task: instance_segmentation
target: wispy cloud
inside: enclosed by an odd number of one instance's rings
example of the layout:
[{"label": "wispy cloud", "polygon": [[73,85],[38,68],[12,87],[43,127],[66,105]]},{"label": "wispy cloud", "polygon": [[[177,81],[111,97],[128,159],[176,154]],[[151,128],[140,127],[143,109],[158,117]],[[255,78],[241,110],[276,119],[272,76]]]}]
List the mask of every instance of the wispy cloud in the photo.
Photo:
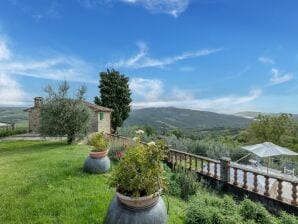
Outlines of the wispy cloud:
[{"label": "wispy cloud", "polygon": [[[181,108],[185,108],[199,110],[205,110],[221,112],[225,113],[237,111],[241,110],[241,108],[246,106],[251,102],[257,99],[262,93],[262,89],[254,89],[250,90],[248,94],[240,96],[236,95],[220,96],[213,98],[197,98],[192,95],[188,90],[184,90],[175,88],[170,91],[167,91],[167,95],[161,94],[164,92],[163,88],[163,84],[161,80],[152,80],[146,79],[147,84],[151,82],[158,83],[158,94],[148,98],[146,94],[151,85],[148,85],[148,88],[140,88],[136,91],[134,87],[132,90],[133,94],[137,95],[141,97],[141,100],[133,101],[132,106],[135,108],[158,107],[167,107],[171,106]],[[151,90],[153,93],[153,88]]]},{"label": "wispy cloud", "polygon": [[154,79],[134,78],[130,80],[129,86],[130,84],[130,89],[132,90],[133,94],[135,94],[142,97],[144,100],[149,101],[156,100],[160,97],[163,92],[163,85],[161,81],[162,80]]},{"label": "wispy cloud", "polygon": [[266,57],[259,57],[258,60],[260,63],[265,64],[275,64],[274,60],[272,58]]},{"label": "wispy cloud", "polygon": [[16,76],[24,76],[42,79],[74,81],[88,83],[98,83],[97,77],[93,77],[89,74],[96,74],[96,71],[92,65],[79,58],[72,56],[58,55],[43,59],[39,59],[29,58],[19,54],[10,49],[6,41],[0,38],[0,105],[21,105],[25,102],[28,95],[22,88],[22,87],[15,79]]},{"label": "wispy cloud", "polygon": [[271,72],[272,74],[272,78],[271,76],[269,85],[276,85],[287,82],[293,79],[294,78],[293,74],[289,73],[283,74],[277,69],[276,68],[272,68]]},{"label": "wispy cloud", "polygon": [[89,83],[97,83],[98,81],[90,76],[90,74],[95,74],[94,71],[95,70],[92,65],[77,57],[71,56],[60,55],[50,56],[49,58],[41,59],[28,58],[28,57],[17,54],[19,53],[14,53],[8,46],[5,40],[0,40],[0,73],[8,75],[16,75],[25,76],[43,79],[60,80],[64,80],[75,81]]},{"label": "wispy cloud", "polygon": [[189,52],[185,52],[179,55],[169,57],[161,58],[155,58],[148,56],[148,49],[147,45],[143,42],[138,42],[137,45],[139,49],[138,53],[128,58],[124,59],[122,59],[116,62],[110,63],[109,62],[107,66],[112,67],[124,67],[128,68],[137,69],[149,67],[159,67],[161,68],[167,65],[169,65],[177,62],[180,61],[192,58],[200,57],[209,55],[223,50],[222,48],[210,49],[203,49],[195,51]]},{"label": "wispy cloud", "polygon": [[10,76],[0,72],[0,106],[19,106],[24,105],[28,95],[22,88],[20,84],[10,77]]},{"label": "wispy cloud", "polygon": [[7,46],[5,41],[0,39],[0,60],[9,59],[11,54],[10,51]]},{"label": "wispy cloud", "polygon": [[148,10],[153,13],[162,13],[170,15],[174,17],[177,17],[187,9],[189,5],[189,0],[120,0],[121,2],[128,3],[128,4],[140,6]]},{"label": "wispy cloud", "polygon": [[41,60],[27,59],[19,61],[20,60],[11,60],[7,62],[0,62],[0,71],[9,74],[16,75],[25,76],[43,79],[58,80],[65,80],[90,83],[95,83],[99,82],[89,76],[94,72],[90,65],[84,61],[78,58],[70,56],[58,56],[47,59]]}]

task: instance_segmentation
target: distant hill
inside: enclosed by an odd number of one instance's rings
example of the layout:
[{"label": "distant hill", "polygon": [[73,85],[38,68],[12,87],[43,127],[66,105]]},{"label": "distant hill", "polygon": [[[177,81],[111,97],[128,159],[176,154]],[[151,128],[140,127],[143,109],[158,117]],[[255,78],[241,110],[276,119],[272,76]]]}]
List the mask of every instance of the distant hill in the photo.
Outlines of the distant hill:
[{"label": "distant hill", "polygon": [[126,120],[124,125],[128,126],[132,125],[141,126],[152,126],[158,128],[174,129],[178,128],[183,129],[197,129],[202,130],[206,129],[223,128],[245,128],[252,120],[244,118],[238,116],[222,114],[214,113],[213,112],[201,111],[169,107],[167,108],[149,108],[134,110],[131,112],[129,118]]},{"label": "distant hill", "polygon": [[24,127],[28,126],[28,114],[22,110],[26,109],[23,107],[0,107],[0,122],[3,122],[16,123],[18,127]]},{"label": "distant hill", "polygon": [[[282,113],[266,113],[251,111],[245,111],[241,112],[238,112],[233,115],[246,118],[248,118],[252,119],[257,117],[257,116],[261,114],[264,115],[273,116],[277,116],[281,114]],[[298,119],[298,114],[292,114],[292,116],[296,119]]]}]

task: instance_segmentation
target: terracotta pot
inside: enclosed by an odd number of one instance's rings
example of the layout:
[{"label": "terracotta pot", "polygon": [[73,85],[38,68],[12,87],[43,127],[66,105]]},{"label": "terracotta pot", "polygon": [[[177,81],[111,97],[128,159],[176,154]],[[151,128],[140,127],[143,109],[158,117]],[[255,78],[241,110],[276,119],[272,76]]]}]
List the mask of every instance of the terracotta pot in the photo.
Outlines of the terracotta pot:
[{"label": "terracotta pot", "polygon": [[104,157],[107,156],[108,152],[108,150],[104,150],[106,151],[91,151],[89,154],[90,157],[94,159],[99,159]]},{"label": "terracotta pot", "polygon": [[155,193],[148,196],[138,197],[134,198],[127,196],[124,195],[118,192],[116,192],[117,197],[121,203],[131,208],[138,209],[148,208],[154,206],[158,201],[162,190],[159,190],[159,191]]}]

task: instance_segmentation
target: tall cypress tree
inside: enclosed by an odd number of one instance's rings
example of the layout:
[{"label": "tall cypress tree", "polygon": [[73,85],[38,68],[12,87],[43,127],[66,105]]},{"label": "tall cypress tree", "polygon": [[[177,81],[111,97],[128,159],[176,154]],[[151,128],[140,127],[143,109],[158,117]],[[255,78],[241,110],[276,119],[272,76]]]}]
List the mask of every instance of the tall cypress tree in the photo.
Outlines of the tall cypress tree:
[{"label": "tall cypress tree", "polygon": [[124,120],[128,118],[130,110],[130,104],[132,101],[131,96],[131,92],[129,88],[129,78],[122,74],[118,71],[111,69],[110,71],[108,68],[106,72],[100,72],[99,92],[100,96],[96,96],[94,100],[95,104],[113,109],[111,120],[111,124],[114,131],[123,124]]}]

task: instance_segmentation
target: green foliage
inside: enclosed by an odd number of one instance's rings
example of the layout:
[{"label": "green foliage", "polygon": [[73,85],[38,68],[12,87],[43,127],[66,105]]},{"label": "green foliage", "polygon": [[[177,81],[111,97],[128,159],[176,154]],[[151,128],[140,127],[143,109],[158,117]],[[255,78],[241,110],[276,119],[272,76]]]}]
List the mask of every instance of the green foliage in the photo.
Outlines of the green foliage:
[{"label": "green foliage", "polygon": [[199,194],[191,200],[187,208],[185,223],[188,224],[236,224],[241,223],[241,218],[237,211],[237,207],[235,203],[231,197],[226,196],[222,199],[217,197],[204,194]]},{"label": "green foliage", "polygon": [[250,125],[246,132],[242,132],[240,136],[242,141],[246,141],[249,143],[259,143],[269,141],[267,142],[272,142],[279,145],[287,147],[294,147],[298,143],[297,138],[297,132],[298,128],[297,124],[291,115],[287,114],[282,114],[278,116],[274,116],[258,115],[257,120]]},{"label": "green foliage", "polygon": [[268,212],[261,204],[255,203],[248,199],[246,199],[241,202],[239,211],[244,220],[249,221],[247,220],[252,220],[256,222],[257,223],[268,223],[268,224],[272,223],[272,224],[276,223]]},{"label": "green foliage", "polygon": [[68,83],[65,81],[58,85],[58,89],[55,91],[50,85],[44,90],[48,94],[41,108],[40,117],[40,132],[45,135],[52,136],[63,136],[67,134],[68,144],[70,144],[76,139],[74,138],[85,136],[90,126],[90,112],[87,106],[83,103],[85,92],[86,94],[86,88],[83,86],[79,89],[75,98],[69,97],[68,95],[69,87]]},{"label": "green foliage", "polygon": [[297,223],[297,218],[284,212],[282,212],[280,217],[276,217],[272,215],[259,203],[255,203],[248,199],[243,200],[238,206],[232,198],[232,197],[226,195],[222,198],[217,196],[208,194],[203,192],[198,194],[192,198],[186,210],[186,214],[185,221],[186,224],[202,224],[200,223],[209,224],[219,223],[222,224],[245,224],[249,223],[253,224],[257,223],[276,224],[292,224]]},{"label": "green foliage", "polygon": [[120,160],[124,155],[125,151],[125,147],[124,147],[120,145],[111,145],[109,151],[109,158],[116,161]]},{"label": "green foliage", "polygon": [[145,126],[143,129],[148,136],[152,136],[156,134],[156,129],[154,127],[150,126]]},{"label": "green foliage", "polygon": [[129,118],[125,122],[125,126],[151,126],[155,128],[159,131],[162,131],[163,129],[167,129],[171,131],[175,129],[182,129],[185,134],[190,134],[196,131],[207,131],[211,129],[218,129],[218,130],[234,128],[246,128],[252,120],[240,117],[231,115],[221,114],[205,111],[201,111],[169,107],[167,108],[148,108],[136,110],[131,111]]},{"label": "green foliage", "polygon": [[179,139],[183,137],[183,131],[179,129],[174,129],[172,132],[172,134],[176,136],[178,140]]},{"label": "green foliage", "polygon": [[165,158],[167,151],[166,146],[161,142],[144,145],[137,142],[135,145],[129,147],[126,152],[124,157],[120,161],[118,166],[115,170],[110,181],[110,186],[116,187],[117,191],[125,195],[134,197],[138,197],[152,194],[158,191],[166,186],[166,181],[164,175],[163,167],[161,161]]},{"label": "green foliage", "polygon": [[293,215],[291,215],[283,211],[282,213],[281,211],[280,220],[280,224],[297,224],[298,222],[297,217],[296,217]]},{"label": "green foliage", "polygon": [[171,195],[178,197],[186,201],[188,201],[190,196],[196,194],[199,188],[199,183],[197,182],[197,178],[196,174],[192,173],[178,172],[171,174],[169,178],[169,184],[168,193]]},{"label": "green foliage", "polygon": [[99,133],[97,133],[91,136],[91,137],[88,142],[88,144],[94,147],[96,148],[92,151],[103,151],[107,150],[109,143],[108,145],[108,141],[107,141],[103,132]]},{"label": "green foliage", "polygon": [[111,120],[112,128],[115,130],[122,125],[124,121],[128,118],[130,110],[130,104],[132,100],[131,97],[131,92],[129,88],[129,79],[123,75],[119,72],[113,69],[111,70],[108,69],[106,72],[100,72],[100,83],[98,87],[100,90],[100,97],[96,96],[94,100],[95,104],[113,109]]},{"label": "green foliage", "polygon": [[3,129],[2,131],[0,128],[0,138],[2,137],[6,137],[16,135],[27,133],[27,129],[25,128],[17,128],[13,130],[8,130],[8,131]]}]

